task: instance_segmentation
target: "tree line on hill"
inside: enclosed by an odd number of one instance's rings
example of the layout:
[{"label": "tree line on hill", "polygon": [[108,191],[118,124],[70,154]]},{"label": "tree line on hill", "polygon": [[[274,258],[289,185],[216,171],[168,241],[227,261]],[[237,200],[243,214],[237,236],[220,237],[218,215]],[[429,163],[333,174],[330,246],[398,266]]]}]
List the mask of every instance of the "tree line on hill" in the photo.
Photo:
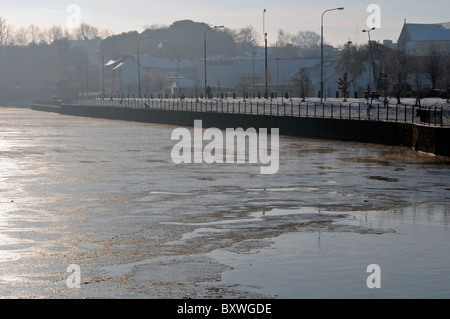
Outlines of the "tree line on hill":
[{"label": "tree line on hill", "polygon": [[[55,26],[45,29],[34,25],[13,29],[4,18],[0,18],[0,100],[12,100],[38,98],[51,95],[75,95],[86,90],[100,91],[101,73],[101,50],[109,46],[108,56],[135,55],[139,39],[148,39],[139,43],[141,53],[157,57],[171,59],[188,59],[203,58],[205,34],[208,41],[208,55],[218,55],[228,57],[244,56],[253,53],[259,48],[260,37],[257,31],[251,26],[233,30],[226,28],[205,33],[211,26],[205,23],[185,20],[175,22],[169,26],[152,25],[145,28],[143,32],[132,31],[119,34],[84,23],[70,32],[60,26]],[[426,78],[432,83],[428,91],[432,92],[437,88],[447,88],[449,84],[449,57],[436,50],[431,50],[427,56],[417,57],[408,55],[404,48],[386,46],[377,42],[372,42],[371,46],[347,44],[340,47],[340,55],[335,69],[342,74],[347,73],[346,86],[353,85],[355,89],[361,75],[371,66],[377,82],[377,89],[385,94],[392,94],[398,97],[415,91],[425,95],[423,84]],[[271,44],[272,49],[270,58],[296,58],[301,54],[301,50],[316,50],[320,48],[320,36],[313,31],[301,31],[293,35],[280,29],[275,42]],[[307,78],[299,82],[308,85],[308,70],[299,70],[299,75]]]}]

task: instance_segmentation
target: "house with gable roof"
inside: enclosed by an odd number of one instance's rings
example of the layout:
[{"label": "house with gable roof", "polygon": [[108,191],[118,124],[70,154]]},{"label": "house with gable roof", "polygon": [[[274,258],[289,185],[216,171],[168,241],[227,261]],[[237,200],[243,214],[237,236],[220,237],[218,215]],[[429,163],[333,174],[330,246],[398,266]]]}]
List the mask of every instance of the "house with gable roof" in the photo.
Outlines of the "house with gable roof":
[{"label": "house with gable roof", "polygon": [[406,23],[406,20],[398,40],[398,44],[405,47],[408,53],[412,55],[421,56],[426,55],[433,46],[443,54],[450,54],[450,32],[449,23],[443,24],[420,24]]}]

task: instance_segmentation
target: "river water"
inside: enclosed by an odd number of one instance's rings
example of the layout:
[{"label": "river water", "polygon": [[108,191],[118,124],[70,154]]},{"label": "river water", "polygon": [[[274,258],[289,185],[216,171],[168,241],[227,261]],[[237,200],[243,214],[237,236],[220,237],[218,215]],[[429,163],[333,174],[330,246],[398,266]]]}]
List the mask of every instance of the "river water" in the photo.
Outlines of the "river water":
[{"label": "river water", "polygon": [[[321,140],[280,137],[280,169],[276,175],[260,175],[260,166],[253,164],[174,164],[171,159],[171,151],[175,143],[170,137],[175,127],[65,116],[16,108],[0,108],[0,298],[394,298],[450,298],[450,159],[417,153],[405,148]],[[369,289],[367,282],[372,273],[367,271],[368,265],[378,265],[376,281],[381,287]],[[73,274],[79,278],[80,288],[73,286]],[[71,264],[79,267],[79,272],[72,272]]]}]

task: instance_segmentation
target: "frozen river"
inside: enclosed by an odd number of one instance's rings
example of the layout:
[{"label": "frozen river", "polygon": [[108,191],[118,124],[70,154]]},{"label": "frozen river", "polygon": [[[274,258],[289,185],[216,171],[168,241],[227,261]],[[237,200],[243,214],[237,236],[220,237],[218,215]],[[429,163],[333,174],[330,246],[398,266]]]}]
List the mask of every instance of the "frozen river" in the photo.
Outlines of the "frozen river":
[{"label": "frozen river", "polygon": [[[450,159],[421,154],[408,149],[375,145],[284,137],[280,137],[280,169],[276,175],[260,175],[259,165],[239,164],[174,164],[171,159],[173,127],[138,123],[72,117],[23,109],[0,108],[0,298],[348,298],[450,298]],[[368,289],[368,265],[378,265],[381,288]],[[80,280],[80,288],[70,286],[74,273]],[[79,266],[79,273],[67,272],[70,265]]]}]

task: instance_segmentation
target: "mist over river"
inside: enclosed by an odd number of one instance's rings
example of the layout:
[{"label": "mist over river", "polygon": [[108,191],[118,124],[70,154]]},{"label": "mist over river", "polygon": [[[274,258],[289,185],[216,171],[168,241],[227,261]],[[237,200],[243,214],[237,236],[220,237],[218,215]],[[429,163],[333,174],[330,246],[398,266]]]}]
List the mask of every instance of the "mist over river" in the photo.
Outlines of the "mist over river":
[{"label": "mist over river", "polygon": [[[120,121],[72,117],[20,108],[0,108],[0,298],[368,298],[450,298],[450,159],[416,152],[406,148],[280,136],[278,174],[260,175],[260,164],[174,164],[170,154],[176,142],[170,139],[175,127]],[[371,265],[379,265],[381,287],[369,289],[367,268]],[[80,272],[80,288],[71,287],[72,271],[67,271],[70,265],[78,265]]]}]

